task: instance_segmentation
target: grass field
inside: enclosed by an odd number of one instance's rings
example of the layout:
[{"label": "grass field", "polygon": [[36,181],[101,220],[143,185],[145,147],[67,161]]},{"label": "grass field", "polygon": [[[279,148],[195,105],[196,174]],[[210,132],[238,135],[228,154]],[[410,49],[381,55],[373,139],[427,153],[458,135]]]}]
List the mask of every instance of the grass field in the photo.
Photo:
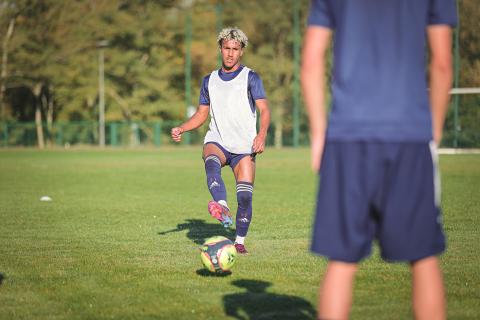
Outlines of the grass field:
[{"label": "grass field", "polygon": [[[0,150],[0,319],[296,319],[313,319],[316,307],[317,286],[327,263],[308,252],[316,178],[310,171],[308,149],[269,150],[259,157],[254,196],[254,216],[247,242],[251,255],[239,257],[231,275],[219,277],[212,276],[203,270],[197,248],[205,238],[215,235],[233,236],[208,216],[206,207],[209,196],[205,182],[199,147],[150,150],[80,150],[60,151]],[[480,312],[480,155],[453,155],[440,157],[445,228],[448,238],[448,251],[441,257],[447,289],[449,319],[479,319]],[[408,264],[383,264],[375,250],[374,256],[362,263],[357,279],[351,319],[411,319],[410,298],[410,281]],[[235,203],[232,175],[229,168],[223,170],[231,205]],[[49,195],[54,201],[41,203],[40,196]]]}]

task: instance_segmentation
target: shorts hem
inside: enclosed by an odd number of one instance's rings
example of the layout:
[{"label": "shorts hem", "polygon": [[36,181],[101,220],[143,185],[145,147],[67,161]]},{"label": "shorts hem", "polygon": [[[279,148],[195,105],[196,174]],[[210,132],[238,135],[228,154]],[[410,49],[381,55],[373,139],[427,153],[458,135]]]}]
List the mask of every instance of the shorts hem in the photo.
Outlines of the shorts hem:
[{"label": "shorts hem", "polygon": [[[380,257],[385,261],[391,263],[398,263],[407,262],[411,263],[427,258],[441,255],[445,252],[445,248],[438,250],[431,251],[433,252],[424,253],[402,257],[398,256],[399,257],[389,257],[386,255],[380,254]],[[338,261],[348,263],[359,263],[363,260],[367,258],[372,254],[370,252],[357,258],[353,258],[342,255],[335,254],[323,252],[322,250],[316,250],[311,247],[311,253],[317,256],[323,257],[329,260]]]},{"label": "shorts hem", "polygon": [[445,252],[445,248],[438,250],[433,250],[430,252],[422,253],[420,254],[403,257],[388,257],[387,255],[383,255],[382,253],[381,257],[382,259],[388,262],[396,263],[401,262],[410,262],[410,263],[418,261],[427,258],[435,256],[439,256]]},{"label": "shorts hem", "polygon": [[336,261],[347,263],[359,263],[363,260],[367,258],[371,255],[371,251],[367,254],[363,255],[358,258],[351,258],[340,255],[331,254],[322,252],[321,250],[316,250],[312,248],[311,251],[314,255],[326,258],[326,259]]}]

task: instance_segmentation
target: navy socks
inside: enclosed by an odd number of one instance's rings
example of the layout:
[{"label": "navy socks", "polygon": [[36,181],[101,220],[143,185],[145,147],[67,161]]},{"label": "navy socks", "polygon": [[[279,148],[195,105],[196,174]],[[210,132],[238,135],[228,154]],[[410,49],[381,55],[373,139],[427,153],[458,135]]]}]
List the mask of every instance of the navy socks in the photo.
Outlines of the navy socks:
[{"label": "navy socks", "polygon": [[219,158],[215,155],[210,155],[205,158],[205,167],[207,179],[207,186],[215,202],[222,201],[220,200],[226,201],[226,190],[225,185],[221,177],[221,162]]},{"label": "navy socks", "polygon": [[237,235],[241,237],[245,237],[248,231],[249,226],[252,218],[252,204],[253,184],[249,182],[238,181],[236,186],[237,192],[238,209],[236,216],[236,231]]}]

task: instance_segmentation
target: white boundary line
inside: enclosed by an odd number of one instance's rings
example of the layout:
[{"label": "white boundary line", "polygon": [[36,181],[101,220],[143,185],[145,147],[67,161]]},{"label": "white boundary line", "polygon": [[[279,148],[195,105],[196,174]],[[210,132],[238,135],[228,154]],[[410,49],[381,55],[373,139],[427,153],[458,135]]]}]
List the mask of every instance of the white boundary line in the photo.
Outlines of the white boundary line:
[{"label": "white boundary line", "polygon": [[453,88],[450,90],[450,94],[480,94],[480,88]]},{"label": "white boundary line", "polygon": [[480,149],[469,149],[451,148],[441,148],[439,149],[438,150],[438,154],[446,155],[465,154],[480,154]]}]

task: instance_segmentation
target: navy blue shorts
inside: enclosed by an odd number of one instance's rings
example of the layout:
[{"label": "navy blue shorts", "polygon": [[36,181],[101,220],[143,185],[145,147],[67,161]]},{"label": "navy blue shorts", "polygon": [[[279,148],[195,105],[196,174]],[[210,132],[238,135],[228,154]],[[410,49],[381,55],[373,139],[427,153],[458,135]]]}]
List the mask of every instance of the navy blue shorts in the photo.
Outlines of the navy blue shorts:
[{"label": "navy blue shorts", "polygon": [[377,240],[380,246],[382,258],[389,261],[413,261],[439,254],[445,250],[445,238],[443,232],[439,205],[440,199],[440,183],[438,174],[436,149],[433,144],[423,143],[349,142],[336,142],[326,142],[320,172],[320,178],[315,221],[311,248],[314,253],[325,256],[332,260],[347,262],[357,262],[370,255],[373,240]]},{"label": "navy blue shorts", "polygon": [[251,157],[253,161],[255,161],[256,155],[256,153],[248,154],[239,154],[231,153],[218,143],[216,142],[208,142],[204,144],[213,144],[215,145],[221,150],[225,157],[226,161],[226,165],[229,165],[233,170],[240,160],[247,156]]}]

